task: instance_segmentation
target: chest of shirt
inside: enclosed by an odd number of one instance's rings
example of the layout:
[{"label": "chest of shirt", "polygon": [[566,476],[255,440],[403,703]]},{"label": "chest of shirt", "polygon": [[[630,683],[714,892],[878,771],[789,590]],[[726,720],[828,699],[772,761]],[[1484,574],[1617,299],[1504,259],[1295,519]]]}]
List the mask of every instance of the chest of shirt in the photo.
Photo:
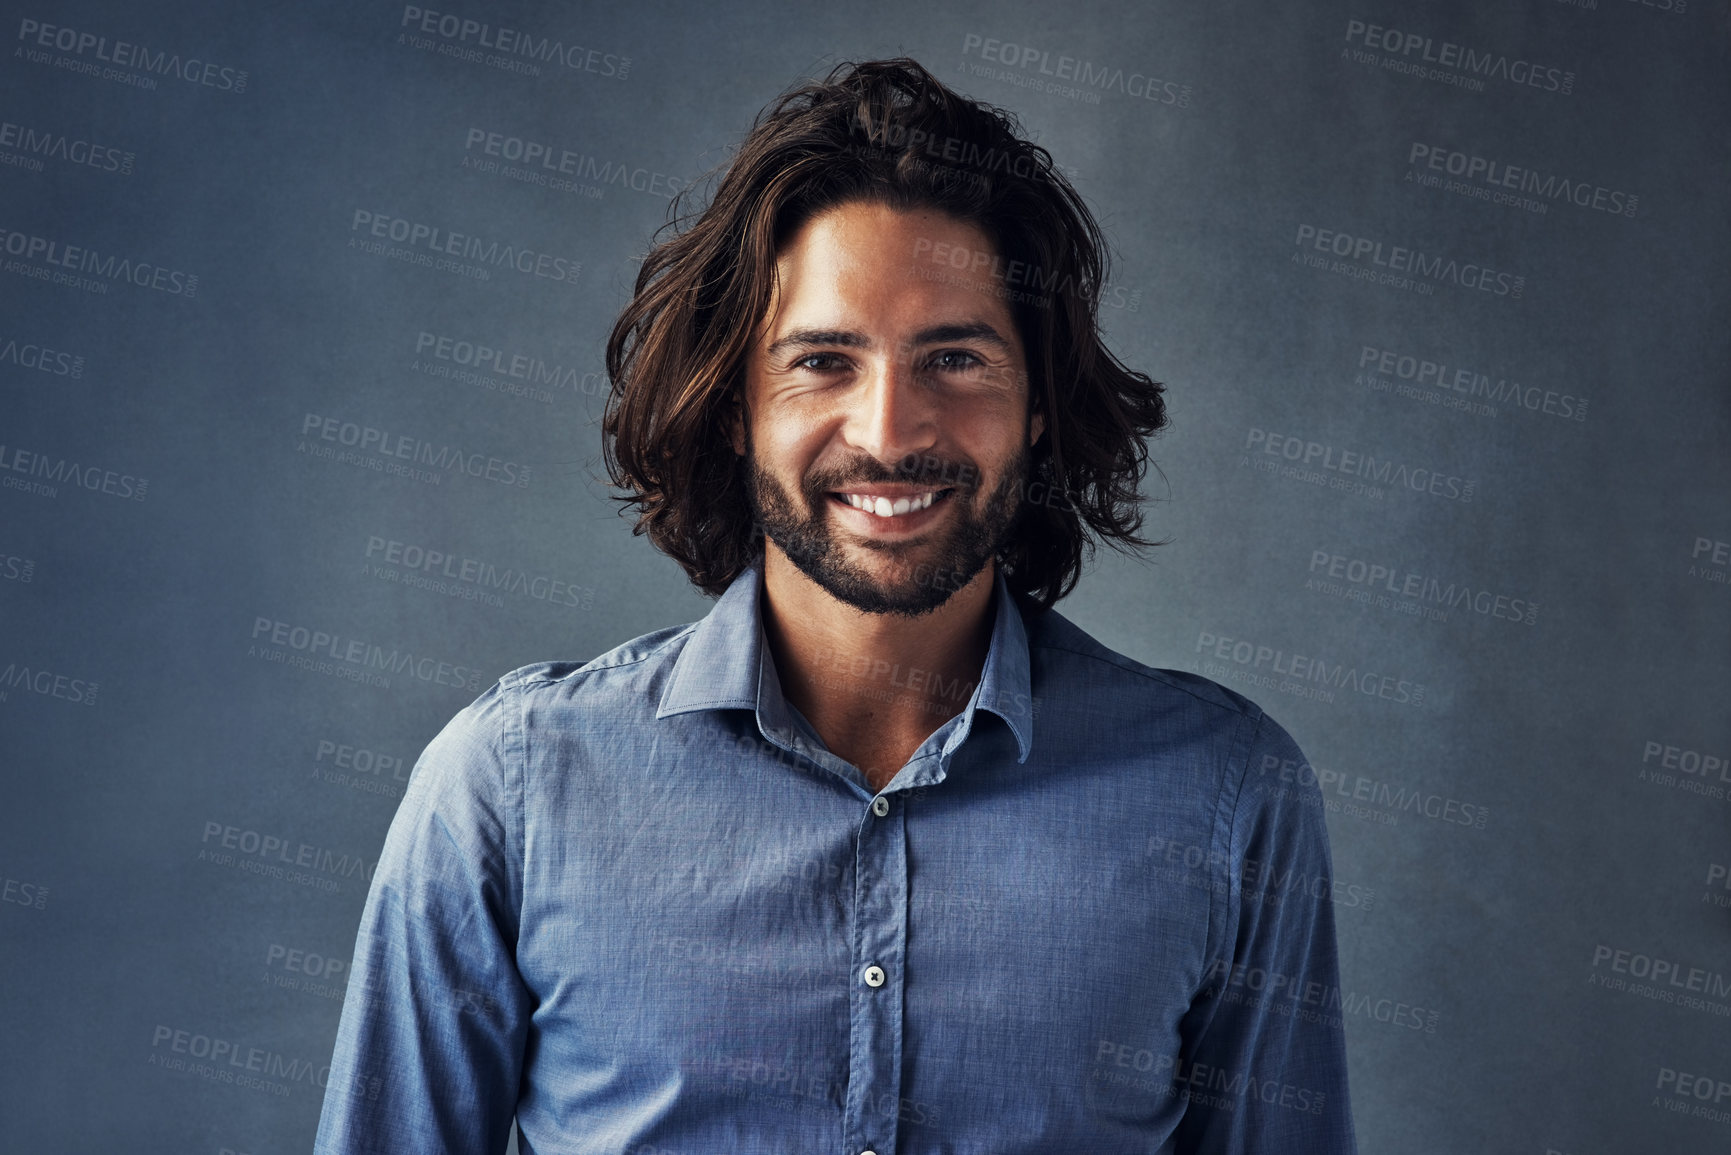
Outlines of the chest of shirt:
[{"label": "chest of shirt", "polygon": [[839,1111],[873,1052],[894,1049],[899,1067],[889,1103],[905,1127],[952,1126],[1004,1088],[1037,1089],[1043,1127],[1107,1111],[1146,1115],[1162,1106],[1153,1080],[1140,1091],[1102,1081],[1125,1057],[1175,1055],[1179,1023],[1205,973],[1210,906],[1224,876],[1212,838],[1214,790],[1203,767],[1127,765],[1122,757],[1016,762],[1008,735],[977,734],[954,755],[941,782],[884,793],[882,806],[835,774],[751,744],[719,745],[694,726],[660,729],[654,751],[601,748],[573,737],[540,750],[526,779],[524,883],[518,967],[537,1000],[534,1045],[597,1104],[659,1086],[687,1105],[726,1113],[747,1098],[814,1116]]}]

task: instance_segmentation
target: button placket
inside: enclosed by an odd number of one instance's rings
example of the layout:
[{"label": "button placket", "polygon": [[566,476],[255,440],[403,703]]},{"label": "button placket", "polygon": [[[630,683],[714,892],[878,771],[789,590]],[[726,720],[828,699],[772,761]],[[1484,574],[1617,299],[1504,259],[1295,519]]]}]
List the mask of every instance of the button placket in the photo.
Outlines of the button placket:
[{"label": "button placket", "polygon": [[855,886],[853,908],[853,987],[850,1002],[850,1059],[844,1121],[844,1149],[896,1155],[898,1114],[894,1106],[900,1102],[903,1001],[902,976],[906,931],[907,865],[905,838],[905,807],[893,806],[880,795],[857,827]]}]

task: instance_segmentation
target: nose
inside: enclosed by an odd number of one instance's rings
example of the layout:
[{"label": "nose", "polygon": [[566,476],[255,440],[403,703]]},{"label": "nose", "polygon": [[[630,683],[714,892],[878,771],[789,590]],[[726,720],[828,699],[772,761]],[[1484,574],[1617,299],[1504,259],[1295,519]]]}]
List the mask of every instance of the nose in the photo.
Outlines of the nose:
[{"label": "nose", "polygon": [[891,468],[910,456],[922,454],[933,448],[940,434],[940,401],[929,385],[921,379],[913,366],[896,358],[875,360],[850,399],[851,408],[847,425],[849,442]]}]

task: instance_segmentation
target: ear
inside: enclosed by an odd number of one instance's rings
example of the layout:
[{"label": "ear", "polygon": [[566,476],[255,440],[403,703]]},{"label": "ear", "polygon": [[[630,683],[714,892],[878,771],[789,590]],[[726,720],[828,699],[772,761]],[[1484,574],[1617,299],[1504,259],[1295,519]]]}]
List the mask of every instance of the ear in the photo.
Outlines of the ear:
[{"label": "ear", "polygon": [[1032,377],[1025,368],[1020,373],[1029,408],[1028,429],[1028,444],[1030,448],[1036,444],[1045,431],[1046,427],[1043,399],[1034,387]]},{"label": "ear", "polygon": [[726,426],[731,444],[736,455],[744,457],[746,453],[745,434],[745,414],[740,392],[736,390],[730,395],[729,412],[726,419]]}]

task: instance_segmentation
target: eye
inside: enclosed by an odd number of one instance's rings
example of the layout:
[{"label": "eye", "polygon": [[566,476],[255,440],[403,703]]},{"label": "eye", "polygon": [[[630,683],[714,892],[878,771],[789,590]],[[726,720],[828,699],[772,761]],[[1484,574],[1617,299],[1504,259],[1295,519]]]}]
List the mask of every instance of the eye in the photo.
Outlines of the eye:
[{"label": "eye", "polygon": [[[932,363],[935,368],[947,370],[962,370],[985,366],[984,361],[970,351],[956,349],[939,352],[933,358]],[[965,358],[965,361],[944,363],[946,358]]]},{"label": "eye", "polygon": [[[793,368],[803,368],[818,372],[828,371],[837,367],[835,364],[829,363],[838,359],[836,354],[830,353],[817,353],[808,355],[799,359],[793,363]],[[824,363],[818,364],[810,364],[815,361]]]}]

